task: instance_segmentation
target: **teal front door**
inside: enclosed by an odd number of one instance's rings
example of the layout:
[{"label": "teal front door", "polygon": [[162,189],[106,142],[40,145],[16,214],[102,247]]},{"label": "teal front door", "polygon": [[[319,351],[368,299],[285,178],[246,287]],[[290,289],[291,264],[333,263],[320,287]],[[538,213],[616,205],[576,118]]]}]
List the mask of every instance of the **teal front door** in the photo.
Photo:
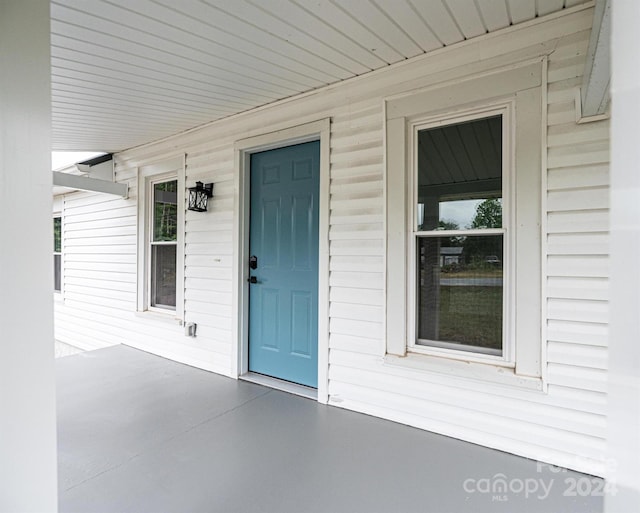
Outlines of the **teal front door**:
[{"label": "teal front door", "polygon": [[250,165],[250,224],[249,345],[249,371],[312,387],[317,387],[318,348],[317,343],[318,319],[318,247],[319,141],[306,143],[252,154]]}]

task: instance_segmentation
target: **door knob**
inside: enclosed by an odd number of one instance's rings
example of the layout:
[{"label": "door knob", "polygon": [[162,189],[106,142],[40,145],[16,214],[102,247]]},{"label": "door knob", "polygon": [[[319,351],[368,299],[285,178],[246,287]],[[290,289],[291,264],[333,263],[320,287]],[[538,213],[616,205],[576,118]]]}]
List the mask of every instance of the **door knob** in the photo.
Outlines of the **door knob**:
[{"label": "door knob", "polygon": [[257,277],[253,276],[251,276],[248,280],[249,283],[253,284],[257,284],[258,282]]}]

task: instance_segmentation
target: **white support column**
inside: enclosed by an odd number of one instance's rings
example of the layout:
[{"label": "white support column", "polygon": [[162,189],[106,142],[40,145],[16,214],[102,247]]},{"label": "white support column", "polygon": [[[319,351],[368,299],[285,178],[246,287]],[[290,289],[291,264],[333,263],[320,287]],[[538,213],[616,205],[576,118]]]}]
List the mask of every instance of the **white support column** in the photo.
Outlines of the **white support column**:
[{"label": "white support column", "polygon": [[50,82],[50,17],[48,0],[0,0],[0,464],[0,512],[57,512],[56,426],[52,296],[53,278],[52,247],[52,216]]},{"label": "white support column", "polygon": [[617,494],[605,498],[605,512],[610,513],[623,513],[640,510],[640,145],[638,124],[640,120],[640,68],[638,64],[638,50],[640,46],[640,3],[636,0],[615,0],[612,4],[613,13],[612,26],[612,155],[611,178],[611,255],[609,363],[608,436],[608,455],[611,463],[610,481],[617,486]]}]

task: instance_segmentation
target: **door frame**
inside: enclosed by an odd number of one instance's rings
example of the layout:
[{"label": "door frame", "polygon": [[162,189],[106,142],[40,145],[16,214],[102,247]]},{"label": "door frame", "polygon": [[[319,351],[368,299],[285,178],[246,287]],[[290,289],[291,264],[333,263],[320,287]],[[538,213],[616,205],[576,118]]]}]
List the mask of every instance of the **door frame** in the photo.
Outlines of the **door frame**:
[{"label": "door frame", "polygon": [[320,154],[318,256],[318,374],[317,401],[326,404],[328,400],[329,311],[329,231],[330,119],[326,118],[318,121],[259,135],[236,141],[234,148],[234,217],[233,240],[234,255],[232,275],[233,291],[232,316],[234,320],[232,328],[232,376],[239,377],[248,373],[248,354],[249,288],[248,283],[250,187],[250,156],[254,153],[320,140]]}]

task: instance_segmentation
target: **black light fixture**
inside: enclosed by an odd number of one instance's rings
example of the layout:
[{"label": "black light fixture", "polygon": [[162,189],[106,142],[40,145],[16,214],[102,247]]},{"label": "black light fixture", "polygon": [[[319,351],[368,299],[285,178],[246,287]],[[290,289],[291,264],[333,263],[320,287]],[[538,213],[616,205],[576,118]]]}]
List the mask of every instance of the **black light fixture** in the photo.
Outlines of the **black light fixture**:
[{"label": "black light fixture", "polygon": [[213,183],[204,184],[197,180],[195,187],[189,188],[188,206],[188,210],[200,212],[206,212],[207,210],[208,198],[213,197]]}]

